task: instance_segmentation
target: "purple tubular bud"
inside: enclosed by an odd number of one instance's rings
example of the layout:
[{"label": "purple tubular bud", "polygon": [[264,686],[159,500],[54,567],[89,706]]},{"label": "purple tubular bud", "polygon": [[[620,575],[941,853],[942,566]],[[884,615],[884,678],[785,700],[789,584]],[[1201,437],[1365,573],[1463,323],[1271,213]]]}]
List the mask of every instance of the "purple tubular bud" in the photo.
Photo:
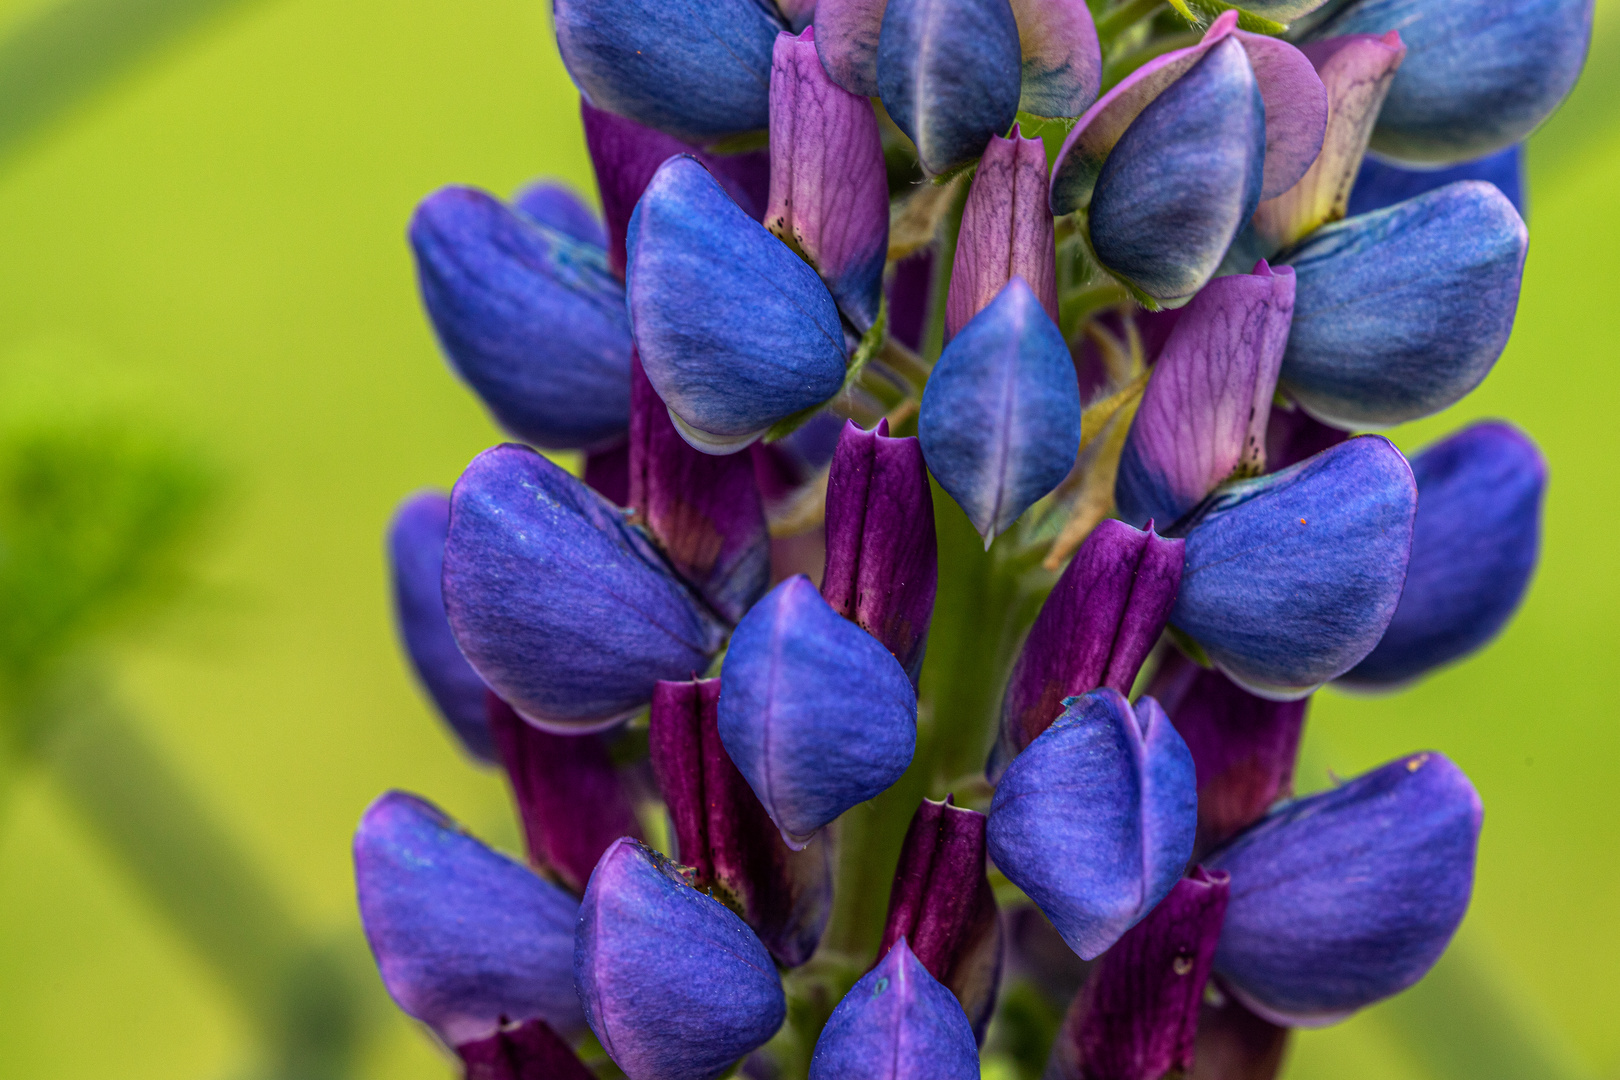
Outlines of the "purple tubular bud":
[{"label": "purple tubular bud", "polygon": [[929,973],[901,938],[877,966],[856,983],[831,1014],[817,1042],[809,1069],[809,1080],[975,1080],[980,1076],[978,1052],[972,1029],[955,997]]},{"label": "purple tubular bud", "polygon": [[562,731],[601,730],[644,707],[658,679],[682,677],[705,667],[722,642],[723,628],[638,531],[626,524],[620,511],[557,466],[528,448],[505,445],[484,452],[470,464],[454,488],[444,576],[445,606],[460,649],[487,684],[527,720]]},{"label": "purple tubular bud", "polygon": [[815,45],[824,68],[833,81],[851,93],[867,97],[879,95],[877,54],[881,27],[887,0],[819,0],[815,12],[816,35]]},{"label": "purple tubular bud", "polygon": [[908,828],[892,887],[887,918],[878,956],[886,958],[897,941],[907,940],[920,963],[956,996],[981,1042],[994,1010],[1001,973],[1003,952],[1001,923],[986,872],[986,816],[953,805],[949,794],[943,802],[923,799]]},{"label": "purple tubular bud", "polygon": [[1047,118],[1077,117],[1096,100],[1101,83],[1102,61],[1095,24],[1086,0],[1011,0],[1018,27],[1022,58],[1020,111]]},{"label": "purple tubular bud", "polygon": [[1314,1026],[1329,1024],[1412,985],[1438,960],[1463,917],[1472,891],[1482,808],[1477,792],[1458,767],[1438,753],[1418,753],[1385,765],[1332,790],[1285,805],[1205,860],[1232,876],[1231,900],[1214,963],[1222,984],[1259,1015],[1279,1025]]},{"label": "purple tubular bud", "polygon": [[539,870],[550,870],[568,889],[580,894],[602,852],[620,836],[641,836],[634,808],[600,735],[555,735],[529,724],[493,693],[487,695],[489,725],[509,779],[532,865]]},{"label": "purple tubular bud", "polygon": [[835,611],[866,629],[894,654],[915,685],[920,674],[938,580],[937,547],[931,494],[920,445],[916,438],[889,438],[886,419],[872,432],[865,432],[852,422],[846,422],[830,467],[825,507],[827,557],[820,591]]},{"label": "purple tubular bud", "polygon": [[556,181],[542,180],[527,185],[514,194],[510,202],[516,210],[531,219],[599,249],[607,248],[607,236],[602,222],[588,204],[567,185]]},{"label": "purple tubular bud", "polygon": [[395,618],[399,637],[421,682],[465,750],[483,763],[494,763],[497,759],[483,703],[487,688],[458,649],[445,612],[441,583],[445,539],[449,530],[450,500],[442,492],[424,491],[401,503],[389,528],[387,541],[392,573]]},{"label": "purple tubular bud", "polygon": [[1104,520],[1083,544],[1042,606],[1013,668],[1002,702],[1001,734],[988,771],[993,779],[1062,713],[1067,699],[1104,686],[1128,694],[1145,659],[1164,629],[1176,597],[1182,572],[1184,541],[1159,537],[1150,526],[1145,533],[1115,519]]},{"label": "purple tubular bud", "polygon": [[765,227],[796,249],[820,275],[845,315],[858,330],[865,331],[877,320],[888,244],[889,206],[887,175],[877,120],[869,99],[846,91],[829,78],[816,55],[813,27],[797,37],[783,33],[776,40],[771,78],[771,185]]},{"label": "purple tubular bud", "polygon": [[765,512],[750,455],[715,456],[694,449],[683,439],[633,354],[629,502],[636,521],[646,527],[674,567],[724,619],[733,624],[763,595],[769,585],[770,547]]},{"label": "purple tubular bud", "polygon": [[1147,692],[1161,703],[1192,753],[1197,775],[1199,831],[1197,851],[1207,851],[1263,817],[1274,802],[1290,796],[1300,736],[1310,698],[1279,702],[1262,699],[1240,688],[1219,672],[1205,669],[1171,651],[1155,675]]},{"label": "purple tubular bud", "polygon": [[978,166],[964,209],[946,307],[946,336],[953,337],[1015,277],[1023,277],[1053,322],[1058,319],[1055,259],[1054,220],[1047,206],[1048,186],[1044,145],[1040,139],[1023,137],[1016,123],[1009,139],[993,135]]},{"label": "purple tubular bud", "polygon": [[722,668],[718,728],[727,753],[745,777],[791,848],[802,849],[814,833],[851,807],[883,793],[905,772],[915,752],[917,701],[913,686],[893,655],[868,633],[836,614],[806,577],[794,576],[774,588],[737,626]]},{"label": "purple tubular bud", "polygon": [[1122,519],[1140,526],[1151,520],[1175,524],[1226,479],[1260,475],[1265,469],[1266,427],[1293,311],[1294,275],[1288,267],[1274,271],[1262,260],[1252,275],[1230,275],[1211,282],[1185,307],[1154,366],[1122,454],[1114,493]]},{"label": "purple tubular bud", "polygon": [[455,1048],[464,1065],[464,1080],[595,1080],[595,1073],[583,1064],[568,1044],[543,1020],[536,1019],[505,1027],[489,1037],[460,1045]]},{"label": "purple tubular bud", "polygon": [[711,891],[741,915],[780,964],[791,968],[805,963],[814,953],[831,912],[832,894],[831,845],[819,837],[800,852],[790,849],[722,745],[718,733],[719,679],[659,683],[654,693],[648,734],[651,764],[674,826],[678,861],[693,868],[695,887]]},{"label": "purple tubular bud", "polygon": [[581,112],[587,149],[591,157],[602,202],[607,231],[607,256],[612,271],[622,279],[626,268],[625,241],[630,215],[660,165],[672,156],[689,153],[700,160],[737,204],[757,220],[764,215],[769,179],[769,154],[763,150],[733,155],[706,154],[678,138],[595,107],[581,99]]},{"label": "purple tubular bud", "polygon": [[1121,693],[1106,687],[1070,700],[1068,710],[1009,765],[996,787],[987,832],[990,854],[997,866],[1039,906],[1072,949],[1086,960],[1101,954],[1153,908],[1179,880],[1191,854],[1196,832],[1195,768],[1188,749],[1155,700],[1143,696],[1134,709]]},{"label": "purple tubular bud", "polygon": [[1192,1068],[1200,1008],[1228,900],[1230,882],[1227,874],[1199,867],[1177,882],[1165,899],[1102,957],[1070,1009],[1053,1050],[1047,1080],[1159,1080],[1167,1076],[1185,1076]]},{"label": "purple tubular bud", "polygon": [[1200,1012],[1195,1047],[1195,1061],[1190,1080],[1277,1080],[1288,1043],[1289,1029],[1259,1017],[1229,995],[1219,995],[1219,1001],[1206,1001]]},{"label": "purple tubular bud", "polygon": [[609,1056],[631,1080],[713,1080],[776,1033],[787,1014],[784,993],[771,956],[744,922],[721,902],[691,887],[675,864],[637,841],[622,839],[608,849],[594,871],[579,910],[574,949],[575,981],[588,1023]]},{"label": "purple tubular bud", "polygon": [[404,1012],[430,1026],[449,1046],[486,1039],[508,1023],[540,1018],[567,1033],[579,1030],[583,1022],[570,964],[578,902],[568,893],[465,833],[436,807],[415,796],[393,791],[378,798],[365,812],[354,837],[353,856],[361,920],[385,987]]}]

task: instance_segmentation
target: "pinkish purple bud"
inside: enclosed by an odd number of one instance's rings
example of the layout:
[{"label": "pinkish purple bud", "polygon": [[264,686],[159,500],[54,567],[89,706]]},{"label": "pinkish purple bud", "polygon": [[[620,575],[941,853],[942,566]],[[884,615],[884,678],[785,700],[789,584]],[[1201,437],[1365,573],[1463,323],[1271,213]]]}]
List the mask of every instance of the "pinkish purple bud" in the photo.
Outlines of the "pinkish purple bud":
[{"label": "pinkish purple bud", "polygon": [[938,579],[937,548],[931,493],[921,450],[917,438],[889,438],[885,419],[870,433],[847,421],[831,464],[825,506],[827,556],[821,591],[833,609],[866,629],[894,654],[915,684],[920,673]]},{"label": "pinkish purple bud", "polygon": [[455,1050],[465,1066],[464,1080],[594,1080],[595,1075],[577,1056],[568,1044],[543,1020],[533,1019],[523,1023],[504,1027],[488,1037],[459,1045]]},{"label": "pinkish purple bud", "polygon": [[1229,896],[1230,879],[1227,874],[1198,867],[1176,884],[1166,898],[1103,955],[1068,1013],[1054,1048],[1046,1075],[1049,1080],[1153,1080],[1186,1074],[1193,1068],[1196,1030],[1202,1001]]},{"label": "pinkish purple bud", "polygon": [[1040,139],[1023,137],[1015,124],[1011,138],[992,137],[981,159],[965,204],[946,308],[946,335],[952,338],[1015,277],[1023,277],[1054,323],[1058,318],[1055,266],[1054,220],[1048,206],[1048,181],[1044,145]]},{"label": "pinkish purple bud", "polygon": [[981,1042],[994,1009],[1002,969],[1002,932],[996,905],[986,874],[986,820],[983,814],[954,806],[949,795],[942,803],[923,799],[908,829],[891,891],[888,914],[878,958],[887,956],[892,946],[903,937],[928,971],[956,995]]},{"label": "pinkish purple bud", "polygon": [[486,697],[491,732],[509,780],[533,866],[548,871],[576,894],[582,892],[594,866],[605,849],[620,836],[640,837],[641,833],[631,800],[599,734],[563,735],[541,730],[521,718],[508,704],[490,692]]}]

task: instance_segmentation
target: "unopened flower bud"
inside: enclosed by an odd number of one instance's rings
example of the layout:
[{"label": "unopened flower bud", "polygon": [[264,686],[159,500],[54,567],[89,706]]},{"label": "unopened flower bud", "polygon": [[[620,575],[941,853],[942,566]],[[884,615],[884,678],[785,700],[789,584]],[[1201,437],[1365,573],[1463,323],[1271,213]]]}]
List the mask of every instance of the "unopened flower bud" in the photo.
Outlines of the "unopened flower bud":
[{"label": "unopened flower bud", "polygon": [[901,937],[874,969],[859,980],[832,1012],[816,1044],[810,1067],[810,1080],[975,1080],[979,1075],[979,1059],[973,1031],[956,998],[930,974]]},{"label": "unopened flower bud", "polygon": [[946,337],[953,337],[1015,277],[1023,277],[1055,324],[1058,317],[1053,219],[1049,209],[1045,146],[1039,138],[1024,138],[1015,124],[1010,138],[992,137],[976,170],[964,208],[946,306]]}]

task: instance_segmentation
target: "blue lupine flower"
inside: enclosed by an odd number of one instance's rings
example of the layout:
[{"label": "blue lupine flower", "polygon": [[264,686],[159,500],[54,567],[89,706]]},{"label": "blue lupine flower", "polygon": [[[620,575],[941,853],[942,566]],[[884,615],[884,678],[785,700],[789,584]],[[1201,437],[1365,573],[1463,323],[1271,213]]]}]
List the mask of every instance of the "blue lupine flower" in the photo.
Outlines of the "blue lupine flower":
[{"label": "blue lupine flower", "polygon": [[670,861],[634,840],[624,839],[607,849],[592,875],[580,907],[573,955],[575,976],[586,1019],[603,1048],[631,1080],[712,1080],[773,1035],[785,1018],[784,992],[769,953],[739,917],[718,900],[694,890]]},{"label": "blue lupine flower", "polygon": [[919,435],[930,472],[967,514],[987,546],[1029,507],[1061,482],[1072,467],[1080,442],[1080,404],[1078,386],[1063,337],[1025,281],[1016,277],[951,342],[940,359],[924,393],[919,418]]},{"label": "blue lupine flower", "polygon": [[666,161],[652,180],[631,218],[627,243],[627,279],[629,306],[636,345],[645,371],[685,437],[697,448],[710,453],[736,453],[781,419],[824,402],[842,387],[846,349],[836,305],[817,275],[787,247],[744,213],[697,160],[682,156]]},{"label": "blue lupine flower", "polygon": [[525,186],[513,195],[511,202],[514,209],[538,223],[565,234],[581,243],[604,249],[608,246],[607,234],[601,220],[576,192],[567,185],[551,181],[538,181]]},{"label": "blue lupine flower", "polygon": [[1100,955],[1165,896],[1180,877],[1191,854],[1196,830],[1195,766],[1185,744],[1154,699],[1142,697],[1133,708],[1120,692],[1106,687],[1071,700],[1066,712],[1012,761],[997,784],[988,827],[989,850],[998,867],[1040,907],[1073,950],[1087,960]]},{"label": "blue lupine flower", "polygon": [[423,300],[447,357],[505,428],[520,439],[545,448],[589,448],[622,436],[627,425],[631,339],[620,287],[611,274],[602,249],[511,210],[494,197],[471,188],[445,188],[423,201],[410,224],[410,238],[416,257]]},{"label": "blue lupine flower", "polygon": [[1478,180],[1492,183],[1508,198],[1522,219],[1528,220],[1525,169],[1525,151],[1522,143],[1487,156],[1439,169],[1409,169],[1383,161],[1372,155],[1366,156],[1362,162],[1348,201],[1348,213],[1357,215],[1376,211],[1461,180]]},{"label": "blue lupine flower", "polygon": [[973,1031],[957,999],[918,962],[903,938],[896,942],[881,963],[854,985],[831,1014],[817,1042],[809,1071],[810,1080],[974,1080],[980,1073]]},{"label": "blue lupine flower", "polygon": [[1436,667],[1468,655],[1495,637],[1521,602],[1537,561],[1547,472],[1545,461],[1531,439],[1505,423],[1477,423],[1420,453],[1411,462],[1418,492],[1411,561],[1398,608],[1379,645],[1343,679],[1358,686],[1389,686],[1407,682]]}]

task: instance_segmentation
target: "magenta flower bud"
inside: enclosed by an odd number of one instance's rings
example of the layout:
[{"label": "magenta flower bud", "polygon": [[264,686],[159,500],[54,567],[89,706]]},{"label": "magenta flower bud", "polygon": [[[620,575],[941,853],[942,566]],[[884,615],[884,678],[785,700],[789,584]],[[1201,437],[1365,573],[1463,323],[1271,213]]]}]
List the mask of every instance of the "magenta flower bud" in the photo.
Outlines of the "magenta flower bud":
[{"label": "magenta flower bud", "polygon": [[646,527],[671,564],[725,620],[734,624],[764,593],[769,586],[770,544],[764,506],[750,455],[715,456],[696,450],[682,436],[632,353],[629,504],[637,521]]},{"label": "magenta flower bud", "polygon": [[1015,123],[1011,138],[992,137],[981,159],[964,208],[946,308],[946,335],[952,338],[1015,277],[1023,277],[1054,323],[1058,318],[1055,260],[1054,220],[1048,207],[1048,184],[1044,144],[1038,138],[1024,138]]},{"label": "magenta flower bud", "polygon": [[920,673],[938,580],[937,547],[931,494],[920,445],[916,438],[888,438],[886,419],[872,432],[864,432],[852,422],[845,423],[829,472],[825,510],[827,557],[820,591],[834,610],[866,629],[894,654],[915,685]]},{"label": "magenta flower bud", "polygon": [[773,1035],[786,1017],[785,995],[770,955],[745,923],[723,903],[691,887],[674,863],[628,837],[609,847],[594,871],[580,906],[574,945],[575,984],[587,1021],[606,1052],[630,1080],[713,1080]]},{"label": "magenta flower bud", "polygon": [[889,205],[887,176],[877,119],[868,99],[849,92],[830,79],[817,57],[812,27],[798,36],[779,34],[774,48],[770,95],[771,184],[765,226],[796,250],[819,273],[844,315],[862,332],[872,326],[878,315],[888,243]]},{"label": "magenta flower bud", "polygon": [[465,1080],[595,1080],[595,1073],[581,1062],[570,1046],[543,1020],[534,1019],[518,1024],[504,1027],[491,1036],[455,1047],[465,1069]]},{"label": "magenta flower bud", "polygon": [[815,951],[832,909],[831,845],[819,837],[799,852],[788,847],[761,803],[723,748],[718,731],[719,679],[659,683],[654,692],[648,735],[652,768],[667,805],[677,844],[676,857],[693,871],[693,885],[709,891],[739,912],[779,963],[791,968],[805,963]]},{"label": "magenta flower bud", "polygon": [[549,870],[571,891],[580,894],[602,852],[619,836],[642,836],[631,800],[600,736],[559,734],[544,731],[527,722],[495,694],[486,694],[490,729],[509,779],[532,865],[543,871]]},{"label": "magenta flower bud", "polygon": [[1063,713],[1065,699],[1105,686],[1128,693],[1140,668],[1165,627],[1180,585],[1185,541],[1160,537],[1150,527],[1145,533],[1117,520],[1104,520],[1085,541],[1044,603],[1015,663],[1002,701],[1001,734],[987,772],[995,780],[1012,760]]},{"label": "magenta flower bud", "polygon": [[1191,1074],[1200,1008],[1229,897],[1230,879],[1226,873],[1197,867],[1178,882],[1154,910],[1104,954],[1069,1011],[1052,1052],[1046,1080],[1151,1080]]},{"label": "magenta flower bud", "polygon": [[1163,707],[1192,753],[1197,776],[1199,825],[1197,851],[1209,851],[1263,816],[1273,803],[1292,795],[1293,773],[1309,698],[1280,702],[1260,698],[1239,687],[1218,671],[1204,669],[1172,651],[1154,676],[1148,691]]},{"label": "magenta flower bud", "polygon": [[587,149],[592,159],[606,223],[608,261],[613,272],[622,279],[626,269],[626,237],[630,216],[659,166],[674,155],[689,154],[701,161],[722,187],[749,215],[759,220],[765,210],[770,168],[768,152],[760,150],[733,155],[707,154],[676,137],[593,106],[582,98],[581,111]]},{"label": "magenta flower bud", "polygon": [[981,1043],[993,1012],[1002,969],[1002,929],[986,872],[986,816],[953,805],[949,794],[943,802],[923,799],[907,831],[890,895],[888,914],[878,956],[886,958],[897,941],[907,940],[915,956],[933,976],[955,994]]}]

